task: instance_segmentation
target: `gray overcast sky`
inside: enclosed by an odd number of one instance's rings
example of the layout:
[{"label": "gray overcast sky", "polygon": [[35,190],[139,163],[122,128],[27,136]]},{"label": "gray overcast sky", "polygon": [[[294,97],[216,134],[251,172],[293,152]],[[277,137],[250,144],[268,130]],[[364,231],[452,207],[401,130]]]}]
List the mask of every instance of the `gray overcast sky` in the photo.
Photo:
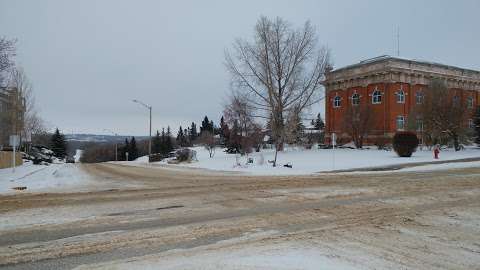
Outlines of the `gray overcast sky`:
[{"label": "gray overcast sky", "polygon": [[[154,1],[84,0],[70,1],[0,0],[0,35],[18,39],[17,62],[24,68],[34,85],[38,106],[44,119],[68,133],[103,133],[104,127],[123,134],[146,135],[147,111],[130,101],[135,98],[153,105],[153,125],[155,129],[168,125],[176,132],[179,124],[185,125],[193,121],[200,122],[205,113],[217,123],[229,86],[229,77],[223,65],[224,49],[229,48],[236,37],[251,38],[253,27],[260,15],[271,17],[280,16],[299,26],[309,18],[316,27],[320,41],[331,49],[335,68],[383,54],[395,55],[395,27],[400,27],[402,57],[428,60],[480,70],[480,1],[418,1],[356,1],[261,1],[257,0],[217,1]],[[312,113],[324,109],[319,105]]]}]

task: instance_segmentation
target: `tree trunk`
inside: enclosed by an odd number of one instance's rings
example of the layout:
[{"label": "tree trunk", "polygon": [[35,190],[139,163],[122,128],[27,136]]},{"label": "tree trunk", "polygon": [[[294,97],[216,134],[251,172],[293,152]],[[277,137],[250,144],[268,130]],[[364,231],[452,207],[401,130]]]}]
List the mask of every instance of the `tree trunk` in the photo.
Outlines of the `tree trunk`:
[{"label": "tree trunk", "polygon": [[276,167],[277,160],[278,150],[279,147],[278,142],[275,144],[275,155],[273,165],[273,167]]},{"label": "tree trunk", "polygon": [[457,151],[461,150],[459,142],[459,139],[457,134],[454,134],[452,135],[454,144],[455,151]]}]

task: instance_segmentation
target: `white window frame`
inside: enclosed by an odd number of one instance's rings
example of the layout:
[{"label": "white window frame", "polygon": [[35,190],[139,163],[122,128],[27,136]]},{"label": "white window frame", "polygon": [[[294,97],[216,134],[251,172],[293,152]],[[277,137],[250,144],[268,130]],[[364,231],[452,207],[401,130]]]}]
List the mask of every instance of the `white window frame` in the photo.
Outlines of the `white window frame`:
[{"label": "white window frame", "polygon": [[[372,104],[381,104],[382,102],[383,95],[380,90],[377,89],[373,91],[372,96]],[[378,96],[380,100],[375,101],[375,100]]]},{"label": "white window frame", "polygon": [[405,102],[405,92],[401,89],[396,93],[397,99],[397,103],[402,104],[406,103]]},{"label": "white window frame", "polygon": [[416,104],[418,105],[423,104],[424,100],[424,93],[421,91],[417,91],[415,95]]},{"label": "white window frame", "polygon": [[[354,93],[353,95],[352,93],[351,100],[351,104],[354,106],[358,106],[360,103],[360,95],[358,93]],[[357,100],[358,102],[359,103],[354,103],[354,100]]]},{"label": "white window frame", "polygon": [[[336,95],[333,99],[333,108],[337,108],[341,107],[341,97],[338,95]],[[337,104],[338,101],[338,106]]]},{"label": "white window frame", "polygon": [[474,105],[474,100],[472,96],[468,96],[467,99],[467,107],[468,109],[472,109]]},{"label": "white window frame", "polygon": [[[405,116],[401,115],[398,115],[396,118],[396,128],[398,131],[402,131],[405,130]],[[399,123],[402,123],[402,127],[400,127]]]}]

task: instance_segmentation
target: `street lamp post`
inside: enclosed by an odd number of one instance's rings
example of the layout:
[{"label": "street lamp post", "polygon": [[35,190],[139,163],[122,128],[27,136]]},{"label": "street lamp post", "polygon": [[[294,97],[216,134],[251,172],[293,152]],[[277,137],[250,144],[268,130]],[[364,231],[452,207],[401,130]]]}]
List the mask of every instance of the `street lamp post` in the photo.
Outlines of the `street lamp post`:
[{"label": "street lamp post", "polygon": [[149,110],[149,159],[151,155],[151,153],[152,147],[151,149],[152,143],[152,106],[150,106],[140,101],[135,99],[133,102],[137,103],[143,106]]},{"label": "street lamp post", "polygon": [[118,161],[118,145],[117,138],[118,134],[108,129],[105,129],[103,130],[111,133],[115,136],[115,161]]}]

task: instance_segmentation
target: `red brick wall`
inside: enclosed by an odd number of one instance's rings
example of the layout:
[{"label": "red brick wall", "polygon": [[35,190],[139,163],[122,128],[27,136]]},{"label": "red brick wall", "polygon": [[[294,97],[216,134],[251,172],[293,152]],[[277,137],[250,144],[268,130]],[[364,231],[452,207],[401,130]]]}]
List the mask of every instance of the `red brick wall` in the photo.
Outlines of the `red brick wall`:
[{"label": "red brick wall", "polygon": [[[402,115],[405,117],[405,129],[408,129],[408,121],[409,113],[416,107],[416,93],[423,90],[426,86],[417,84],[413,85],[406,83],[378,83],[376,84],[371,84],[366,87],[359,86],[346,89],[329,91],[327,95],[325,104],[326,132],[326,143],[330,145],[330,133],[335,132],[338,137],[348,136],[345,132],[343,123],[345,114],[348,106],[351,106],[351,97],[355,91],[361,96],[360,101],[362,103],[368,102],[368,106],[371,111],[374,118],[371,131],[370,131],[366,140],[366,144],[374,144],[378,137],[384,136],[389,138],[397,131],[396,120],[397,116]],[[475,112],[476,108],[480,103],[480,94],[476,91],[468,91],[460,89],[450,89],[452,99],[455,94],[461,96],[462,100],[466,102],[467,96],[474,96],[474,105],[470,112],[472,119]],[[377,89],[382,92],[382,104],[372,104],[372,94]],[[396,94],[400,89],[404,91],[405,95],[405,103],[398,103]],[[341,105],[338,109],[333,107],[334,96],[341,96]]]}]

